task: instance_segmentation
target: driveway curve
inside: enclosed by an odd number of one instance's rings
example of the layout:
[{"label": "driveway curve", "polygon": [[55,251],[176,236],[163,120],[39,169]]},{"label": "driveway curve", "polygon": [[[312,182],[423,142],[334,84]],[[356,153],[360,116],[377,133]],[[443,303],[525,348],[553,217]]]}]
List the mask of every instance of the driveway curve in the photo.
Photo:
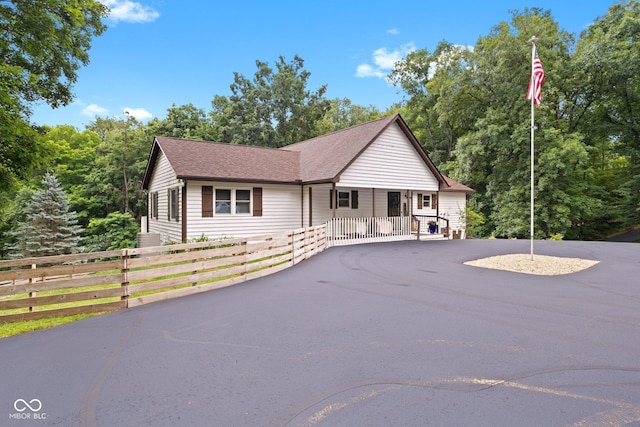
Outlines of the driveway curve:
[{"label": "driveway curve", "polygon": [[600,260],[598,265],[578,273],[562,276],[537,276],[466,266],[462,262],[487,256],[529,252],[529,241],[479,240],[413,241],[332,248],[285,271],[236,286],[87,319],[47,330],[1,339],[0,425],[15,426],[390,426],[465,425],[488,426],[623,426],[640,424],[640,245],[603,242],[536,242],[535,253]]}]

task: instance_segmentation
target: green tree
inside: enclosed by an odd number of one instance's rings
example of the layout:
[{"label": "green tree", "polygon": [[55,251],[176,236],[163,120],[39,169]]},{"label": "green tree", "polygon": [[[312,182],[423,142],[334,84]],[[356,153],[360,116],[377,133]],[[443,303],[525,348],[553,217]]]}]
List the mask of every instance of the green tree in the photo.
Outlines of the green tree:
[{"label": "green tree", "polygon": [[93,207],[90,218],[104,218],[110,213],[116,211],[123,213],[130,212],[137,219],[146,212],[146,197],[142,189],[142,181],[151,144],[151,137],[148,133],[148,128],[133,118],[129,117],[126,119],[106,118],[95,118],[97,119],[86,127],[100,136],[101,141],[96,148],[96,157],[95,166],[85,178],[87,189],[88,204]]},{"label": "green tree", "polygon": [[213,140],[217,139],[211,122],[207,116],[204,110],[196,107],[192,104],[188,104],[180,106],[173,105],[167,111],[167,116],[163,119],[154,118],[147,125],[150,134],[156,136],[160,136],[198,140]]},{"label": "green tree", "polygon": [[97,133],[93,131],[87,130],[81,132],[72,126],[62,125],[47,129],[42,138],[49,154],[47,161],[48,168],[52,170],[68,196],[71,209],[76,212],[80,224],[86,228],[91,217],[102,213],[98,207],[92,204],[92,198],[93,188],[88,184],[86,179],[96,167],[96,151],[101,141]]},{"label": "green tree", "polygon": [[597,19],[583,34],[577,46],[575,56],[586,85],[587,94],[584,111],[585,120],[579,124],[581,131],[587,136],[597,167],[598,178],[606,188],[608,212],[619,213],[619,218],[601,218],[602,223],[614,221],[626,226],[640,223],[640,121],[640,77],[638,73],[640,66],[640,1],[621,1],[613,4],[605,15]]},{"label": "green tree", "polygon": [[37,190],[25,208],[26,216],[19,224],[15,233],[16,243],[12,249],[13,256],[22,257],[44,256],[75,253],[79,251],[78,244],[81,229],[77,222],[75,212],[69,211],[69,204],[63,189],[53,174],[46,173],[42,181],[43,188]]},{"label": "green tree", "polygon": [[42,149],[38,144],[37,130],[29,124],[30,104],[37,101],[43,101],[54,107],[68,105],[72,100],[72,87],[77,79],[77,70],[89,62],[88,52],[92,38],[101,34],[106,28],[101,20],[109,9],[97,0],[11,0],[0,2],[0,95],[0,194],[8,194],[18,181],[27,178],[32,170],[40,164]]},{"label": "green tree", "polygon": [[303,68],[304,60],[296,55],[292,61],[288,63],[280,55],[275,72],[266,62],[256,61],[257,70],[252,81],[238,73],[234,73],[234,81],[231,87],[232,94],[226,103],[218,96],[211,105],[215,108],[212,117],[223,118],[216,123],[217,133],[222,141],[237,144],[258,145],[274,147],[280,147],[316,136],[316,124],[330,107],[329,102],[324,96],[326,84],[314,91],[307,89],[308,80],[311,73]]},{"label": "green tree", "polygon": [[367,107],[353,104],[349,98],[335,98],[330,101],[330,106],[322,118],[316,124],[316,129],[315,134],[322,135],[333,132],[380,118],[382,114],[377,107],[371,105]]},{"label": "green tree", "polygon": [[585,236],[585,225],[596,220],[600,208],[599,191],[589,160],[589,146],[579,128],[593,100],[572,57],[575,46],[573,35],[559,29],[550,12],[535,8],[512,12],[512,21],[498,23],[487,36],[479,38],[473,49],[455,46],[443,41],[432,54],[425,50],[414,51],[405,62],[397,65],[391,76],[411,97],[405,106],[410,126],[418,128],[416,135],[443,170],[476,190],[471,203],[484,222],[475,225],[474,233],[481,236],[528,237],[530,204],[530,103],[524,99],[531,68],[531,46],[527,41],[534,34],[540,39],[537,45],[546,75],[542,105],[536,109],[536,197],[535,226],[537,238],[561,234],[572,238]]},{"label": "green tree", "polygon": [[112,212],[108,214],[106,218],[95,218],[91,220],[88,226],[84,231],[84,237],[81,242],[88,252],[104,251],[118,249],[135,247],[139,230],[138,224],[134,217],[129,213]]},{"label": "green tree", "polygon": [[4,259],[8,258],[16,242],[15,230],[17,230],[19,223],[23,222],[27,215],[27,208],[33,196],[35,189],[22,185],[13,198],[7,205],[6,212],[1,218],[0,233],[0,259]]},{"label": "green tree", "polygon": [[497,25],[490,35],[479,40],[474,50],[475,63],[468,72],[476,75],[476,86],[485,104],[472,130],[466,133],[457,148],[461,173],[484,190],[483,214],[490,220],[486,223],[496,235],[504,237],[527,237],[529,233],[530,188],[529,183],[531,154],[529,148],[530,105],[522,98],[530,72],[530,45],[527,41],[532,34],[539,36],[538,49],[546,74],[542,105],[536,109],[536,191],[535,228],[537,237],[549,237],[556,234],[579,235],[581,226],[591,219],[598,202],[589,189],[590,172],[586,147],[582,135],[567,125],[574,117],[567,107],[571,102],[566,95],[568,86],[577,83],[566,74],[573,68],[570,55],[573,48],[572,35],[560,30],[548,11],[526,8],[524,12],[513,12],[511,23]]},{"label": "green tree", "polygon": [[473,58],[473,52],[469,49],[442,41],[433,53],[422,49],[409,53],[405,61],[397,63],[389,76],[396,86],[400,86],[410,97],[403,111],[403,116],[420,142],[427,151],[434,162],[442,168],[446,162],[453,160],[453,154],[458,138],[470,129],[477,115],[477,109],[481,100],[478,96],[476,87],[467,80],[470,76],[466,68]]}]

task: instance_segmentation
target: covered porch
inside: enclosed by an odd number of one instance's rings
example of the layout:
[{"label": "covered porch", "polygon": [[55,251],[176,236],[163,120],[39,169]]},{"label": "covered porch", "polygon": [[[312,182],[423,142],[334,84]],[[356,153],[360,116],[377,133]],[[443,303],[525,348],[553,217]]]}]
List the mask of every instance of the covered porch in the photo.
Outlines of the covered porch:
[{"label": "covered porch", "polygon": [[436,217],[446,215],[439,215],[437,200],[438,200],[438,190],[418,190],[387,188],[370,188],[329,185],[321,185],[307,186],[303,189],[302,202],[303,211],[302,226],[312,226],[325,223],[334,218],[383,218],[410,217],[415,214],[428,215]]},{"label": "covered porch", "polygon": [[[448,220],[444,218],[435,218],[429,221],[415,216],[397,216],[395,217],[353,217],[333,218],[327,221],[327,238],[328,246],[337,246],[379,242],[406,240],[443,240],[452,238],[447,231]],[[429,230],[429,222],[436,224]]]}]

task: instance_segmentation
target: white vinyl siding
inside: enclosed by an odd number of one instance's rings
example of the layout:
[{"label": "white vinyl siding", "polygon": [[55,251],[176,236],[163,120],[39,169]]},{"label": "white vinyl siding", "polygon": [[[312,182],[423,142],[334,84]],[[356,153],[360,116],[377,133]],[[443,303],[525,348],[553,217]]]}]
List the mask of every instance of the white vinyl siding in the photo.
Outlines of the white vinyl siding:
[{"label": "white vinyl siding", "polygon": [[[255,184],[203,181],[189,181],[187,191],[188,196],[187,205],[187,235],[188,239],[197,238],[203,235],[212,238],[229,237],[240,237],[273,233],[283,231],[290,231],[301,227],[301,187],[296,185]],[[262,216],[253,216],[252,212],[253,204],[252,200],[249,213],[230,213],[222,214],[215,212],[213,217],[202,217],[202,186],[212,186],[215,195],[217,189],[231,190],[234,202],[238,202],[237,196],[239,190],[241,199],[247,194],[243,190],[249,191],[252,199],[253,199],[253,187],[262,187]]]},{"label": "white vinyl siding", "polygon": [[440,215],[449,219],[449,225],[451,230],[460,230],[465,229],[465,225],[461,217],[464,213],[466,209],[466,194],[462,192],[439,192]]},{"label": "white vinyl siding", "polygon": [[177,241],[181,241],[181,222],[182,220],[180,212],[183,192],[181,187],[178,195],[177,206],[178,222],[174,219],[170,221],[168,220],[170,204],[169,190],[182,186],[165,155],[161,150],[158,156],[157,161],[150,180],[148,189],[149,197],[149,202],[152,202],[151,194],[157,192],[157,198],[158,214],[157,218],[149,217],[149,232],[161,234],[161,242]]},{"label": "white vinyl siding", "polygon": [[382,189],[414,189],[421,188],[435,192],[439,189],[438,181],[426,165],[421,157],[396,123],[386,129],[340,176],[339,187],[358,187]]}]

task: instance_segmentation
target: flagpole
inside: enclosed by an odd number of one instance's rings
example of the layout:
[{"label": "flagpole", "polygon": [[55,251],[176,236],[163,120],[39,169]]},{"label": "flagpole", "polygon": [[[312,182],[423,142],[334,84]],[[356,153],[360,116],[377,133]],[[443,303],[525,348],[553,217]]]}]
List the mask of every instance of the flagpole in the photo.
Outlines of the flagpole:
[{"label": "flagpole", "polygon": [[[534,112],[535,111],[534,104],[535,96],[531,96],[531,146],[530,148],[531,152],[530,157],[531,161],[530,170],[530,239],[530,258],[532,262],[534,258],[534,184],[535,186],[534,177],[534,148],[535,132],[534,121],[535,117]],[[537,39],[534,35],[529,41],[532,45],[531,66],[533,76],[534,70],[535,44]]]}]

